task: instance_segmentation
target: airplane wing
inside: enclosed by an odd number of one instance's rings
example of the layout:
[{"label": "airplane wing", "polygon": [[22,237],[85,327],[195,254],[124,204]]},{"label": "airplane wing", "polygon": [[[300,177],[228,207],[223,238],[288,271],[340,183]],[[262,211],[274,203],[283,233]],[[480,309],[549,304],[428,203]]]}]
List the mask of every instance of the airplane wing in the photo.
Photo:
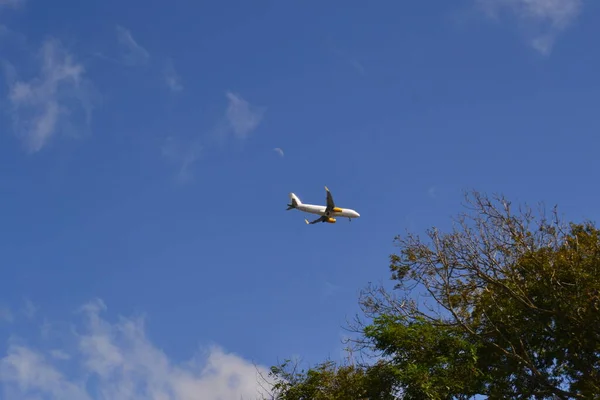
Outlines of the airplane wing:
[{"label": "airplane wing", "polygon": [[323,222],[327,220],[329,218],[325,216],[322,216],[317,219],[313,221],[309,222],[306,218],[305,220],[306,224],[314,224],[319,222]]},{"label": "airplane wing", "polygon": [[335,208],[335,204],[333,200],[333,198],[327,186],[325,186],[325,189],[327,193],[327,203],[326,210],[329,211],[333,210]]}]

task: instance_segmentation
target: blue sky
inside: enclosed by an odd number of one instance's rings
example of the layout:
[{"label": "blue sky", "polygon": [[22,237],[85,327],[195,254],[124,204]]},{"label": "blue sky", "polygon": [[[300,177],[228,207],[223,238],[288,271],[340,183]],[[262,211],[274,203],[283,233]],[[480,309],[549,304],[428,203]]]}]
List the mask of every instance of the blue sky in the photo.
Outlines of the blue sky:
[{"label": "blue sky", "polygon": [[[567,219],[597,218],[598,117],[593,115],[600,97],[600,50],[597,45],[599,3],[574,0],[482,0],[411,2],[224,1],[220,2],[76,1],[0,0],[0,54],[3,77],[0,123],[0,267],[0,380],[4,399],[23,398],[24,392],[66,399],[158,398],[161,393],[175,399],[254,398],[257,388],[254,363],[263,369],[287,357],[300,355],[308,362],[341,357],[345,323],[357,312],[357,292],[368,283],[388,280],[387,262],[395,234],[449,226],[450,217],[461,211],[463,189],[502,193],[515,201],[557,203]],[[284,211],[292,190],[305,202],[324,204],[326,184],[338,205],[358,210],[360,220],[306,226],[299,211]]]}]

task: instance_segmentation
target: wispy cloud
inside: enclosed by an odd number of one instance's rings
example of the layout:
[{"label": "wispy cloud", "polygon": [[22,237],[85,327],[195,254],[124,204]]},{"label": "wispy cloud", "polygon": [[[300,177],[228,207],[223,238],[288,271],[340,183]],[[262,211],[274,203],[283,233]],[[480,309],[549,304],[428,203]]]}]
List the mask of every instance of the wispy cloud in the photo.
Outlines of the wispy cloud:
[{"label": "wispy cloud", "polygon": [[193,177],[192,167],[200,157],[203,149],[203,147],[198,139],[194,139],[189,142],[184,143],[179,139],[170,135],[165,141],[162,147],[162,155],[168,160],[177,164],[178,166],[177,178],[178,182],[183,183],[190,181]]},{"label": "wispy cloud", "polygon": [[25,299],[22,311],[26,318],[31,319],[35,317],[37,311],[37,307],[35,305],[31,300],[27,299]]},{"label": "wispy cloud", "polygon": [[527,35],[529,43],[532,47],[542,54],[547,55],[551,52],[557,36],[572,24],[581,12],[583,4],[583,0],[476,0],[476,2],[484,11],[488,16],[495,19],[499,18],[500,13],[504,11],[509,12],[518,19],[525,34]]},{"label": "wispy cloud", "polygon": [[130,31],[120,26],[116,27],[117,38],[122,50],[121,56],[125,64],[131,66],[143,65],[147,63],[150,57],[149,52],[135,41]]},{"label": "wispy cloud", "polygon": [[282,157],[284,156],[284,151],[280,148],[274,148],[273,150],[277,153]]},{"label": "wispy cloud", "polygon": [[434,198],[435,198],[437,193],[437,189],[436,186],[432,186],[428,188],[427,193],[429,197]]},{"label": "wispy cloud", "polygon": [[212,146],[222,146],[233,136],[239,144],[258,128],[263,119],[266,108],[252,105],[240,95],[230,92],[226,92],[227,106],[222,117],[217,120],[213,128],[191,138],[187,138],[182,135],[167,137],[161,148],[163,157],[178,165],[177,180],[182,183],[190,181],[193,177],[192,168],[202,153],[210,151]]},{"label": "wispy cloud", "polygon": [[14,317],[9,307],[0,304],[0,323],[3,322],[9,322],[9,323],[14,321]]},{"label": "wispy cloud", "polygon": [[[16,31],[12,29],[7,26],[0,23],[0,38],[3,47],[9,46],[15,48],[19,53],[23,49],[28,47],[27,38],[23,33]],[[0,4],[0,14],[2,11],[2,7]],[[2,61],[6,63],[6,60]]]},{"label": "wispy cloud", "polygon": [[341,290],[341,287],[329,281],[325,281],[323,284],[323,294],[326,298],[327,297],[333,296]]},{"label": "wispy cloud", "polygon": [[132,318],[122,317],[114,323],[101,317],[106,308],[100,299],[80,308],[82,320],[62,334],[68,338],[63,351],[50,347],[35,348],[24,345],[25,341],[9,341],[6,355],[0,359],[0,383],[5,399],[42,398],[48,397],[67,400],[112,399],[116,400],[157,399],[186,400],[253,399],[265,393],[259,374],[268,375],[268,371],[237,355],[229,353],[216,346],[205,349],[194,356],[188,362],[176,363],[150,341],[147,335],[143,318]]},{"label": "wispy cloud", "polygon": [[71,358],[65,351],[58,349],[53,349],[48,352],[50,356],[58,360],[67,360]]},{"label": "wispy cloud", "polygon": [[71,382],[48,362],[43,355],[24,346],[14,344],[9,346],[6,356],[0,360],[0,381],[4,386],[6,398],[16,399],[41,394],[67,400],[84,399],[91,399],[86,393],[82,384]]},{"label": "wispy cloud", "polygon": [[173,92],[180,92],[183,88],[180,77],[177,73],[171,60],[167,60],[164,72],[165,76],[165,81],[169,89]]},{"label": "wispy cloud", "polygon": [[0,7],[14,7],[19,6],[25,3],[25,0],[0,0]]},{"label": "wispy cloud", "polygon": [[17,80],[18,71],[8,63],[5,64],[6,77],[9,85],[9,91],[8,98],[11,106],[10,111],[17,135],[21,137],[30,152],[36,152],[42,149],[59,130],[74,133],[73,126],[80,124],[75,122],[78,116],[82,117],[84,126],[88,127],[91,121],[91,115],[92,107],[90,95],[91,86],[88,80],[84,78],[84,69],[83,65],[75,61],[74,57],[66,50],[58,40],[50,39],[43,43],[36,58],[40,65],[39,75],[28,81]]},{"label": "wispy cloud", "polygon": [[235,136],[242,139],[246,137],[257,128],[261,121],[266,110],[264,107],[256,107],[252,106],[238,94],[227,92],[226,96],[228,100],[228,106],[226,112],[226,118]]},{"label": "wispy cloud", "polygon": [[361,75],[365,75],[366,73],[364,65],[355,57],[348,54],[344,51],[337,45],[334,42],[333,38],[329,37],[326,42],[331,51],[350,65]]},{"label": "wispy cloud", "polygon": [[357,71],[358,72],[363,75],[365,74],[365,69],[362,63],[357,60],[358,59],[352,58],[350,61],[351,64]]}]

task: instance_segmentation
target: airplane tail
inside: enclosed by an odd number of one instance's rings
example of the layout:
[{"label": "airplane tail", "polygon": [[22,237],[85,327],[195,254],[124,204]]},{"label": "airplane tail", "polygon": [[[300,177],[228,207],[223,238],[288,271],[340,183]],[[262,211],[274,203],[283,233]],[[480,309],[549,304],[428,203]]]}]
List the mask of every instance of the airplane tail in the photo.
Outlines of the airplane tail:
[{"label": "airplane tail", "polygon": [[290,200],[290,204],[286,205],[288,206],[286,210],[290,210],[297,207],[302,204],[302,203],[298,197],[293,193],[290,193],[289,196]]}]

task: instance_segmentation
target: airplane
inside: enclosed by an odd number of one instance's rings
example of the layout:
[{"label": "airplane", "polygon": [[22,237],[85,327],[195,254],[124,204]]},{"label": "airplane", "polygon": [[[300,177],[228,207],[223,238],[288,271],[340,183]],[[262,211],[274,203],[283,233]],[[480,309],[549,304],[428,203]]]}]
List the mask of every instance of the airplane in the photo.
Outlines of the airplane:
[{"label": "airplane", "polygon": [[325,185],[325,189],[327,194],[327,206],[307,204],[302,203],[300,199],[294,193],[290,193],[289,196],[291,203],[286,206],[288,206],[286,210],[297,209],[304,212],[320,215],[319,219],[309,222],[306,218],[305,220],[306,224],[314,224],[319,222],[336,223],[336,217],[348,217],[350,222],[354,218],[360,217],[359,213],[352,209],[336,207],[329,189]]}]

